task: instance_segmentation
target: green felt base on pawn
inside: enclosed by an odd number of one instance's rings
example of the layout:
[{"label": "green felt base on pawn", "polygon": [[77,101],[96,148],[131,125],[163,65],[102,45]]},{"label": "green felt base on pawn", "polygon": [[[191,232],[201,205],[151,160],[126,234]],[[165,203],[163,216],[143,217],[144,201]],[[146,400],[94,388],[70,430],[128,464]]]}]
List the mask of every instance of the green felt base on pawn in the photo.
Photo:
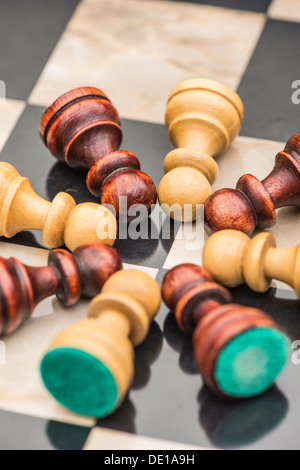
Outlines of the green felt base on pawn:
[{"label": "green felt base on pawn", "polygon": [[81,350],[69,348],[56,348],[48,352],[42,360],[40,369],[42,378],[47,389],[59,403],[73,412],[82,415],[100,418],[105,416],[112,412],[117,400],[117,386],[111,373],[105,365],[93,356]]},{"label": "green felt base on pawn", "polygon": [[215,379],[221,391],[227,395],[235,397],[249,397],[261,394],[271,386],[284,367],[289,355],[290,345],[289,341],[285,335],[277,330],[269,328],[260,328],[247,331],[236,337],[226,345],[220,353],[216,362],[215,371]]}]

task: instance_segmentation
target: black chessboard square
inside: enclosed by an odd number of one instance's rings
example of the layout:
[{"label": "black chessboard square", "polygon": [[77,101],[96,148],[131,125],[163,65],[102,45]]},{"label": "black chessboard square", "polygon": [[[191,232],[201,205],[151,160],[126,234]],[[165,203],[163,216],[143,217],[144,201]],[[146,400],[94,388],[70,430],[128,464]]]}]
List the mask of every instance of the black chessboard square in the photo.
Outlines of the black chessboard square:
[{"label": "black chessboard square", "polygon": [[287,141],[294,133],[299,132],[300,124],[300,104],[294,104],[291,97],[296,90],[291,87],[295,81],[300,79],[300,55],[299,51],[300,37],[300,24],[268,19],[266,25],[239,87],[238,91],[245,105],[245,116],[242,128],[242,135],[250,137],[268,139],[278,141]]},{"label": "black chessboard square", "polygon": [[56,44],[64,30],[77,5],[80,0],[53,0],[49,1],[31,0],[0,0],[0,79],[5,82],[7,98],[23,100],[27,99],[50,56]]},{"label": "black chessboard square", "polygon": [[175,0],[178,1],[190,3],[195,3],[208,5],[217,6],[228,8],[239,10],[245,10],[257,12],[266,12],[272,0],[182,0]]}]

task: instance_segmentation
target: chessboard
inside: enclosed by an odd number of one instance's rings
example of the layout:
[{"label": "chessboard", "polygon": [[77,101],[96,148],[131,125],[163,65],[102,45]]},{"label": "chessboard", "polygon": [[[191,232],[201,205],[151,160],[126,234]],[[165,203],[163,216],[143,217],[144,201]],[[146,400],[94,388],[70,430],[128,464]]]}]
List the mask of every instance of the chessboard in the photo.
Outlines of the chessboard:
[{"label": "chessboard", "polygon": [[[137,154],[143,170],[158,184],[163,175],[163,159],[172,148],[164,122],[166,100],[172,88],[181,80],[195,76],[209,77],[221,81],[238,92],[245,104],[245,117],[240,135],[227,152],[218,159],[219,177],[212,188],[233,187],[241,174],[250,173],[262,179],[272,170],[276,153],[282,150],[287,139],[300,129],[300,100],[295,88],[299,79],[300,5],[298,0],[210,0],[205,1],[115,0],[14,0],[0,0],[0,32],[2,43],[0,54],[0,79],[6,88],[6,99],[2,97],[0,105],[0,140],[1,160],[13,164],[22,175],[30,178],[34,191],[50,201],[60,191],[67,191],[78,202],[98,202],[87,190],[84,175],[54,160],[38,135],[38,126],[42,113],[60,94],[79,86],[96,86],[108,95],[122,116],[123,147]],[[193,361],[191,338],[181,333],[168,309],[163,304],[144,344],[136,348],[134,381],[124,403],[114,414],[98,421],[72,414],[60,407],[45,391],[39,377],[39,362],[50,341],[61,330],[86,316],[88,301],[84,300],[70,309],[63,309],[55,298],[50,298],[40,303],[31,319],[12,335],[2,338],[0,353],[0,449],[194,449],[198,448],[295,449],[299,447],[300,419],[300,367],[296,352],[274,387],[258,398],[236,402],[227,402],[215,396],[205,387]],[[132,267],[145,271],[160,283],[168,269],[183,262],[200,263],[205,234],[192,250],[185,249],[189,236],[183,237],[179,224],[171,223],[168,237],[163,236],[164,225],[170,223],[157,207],[149,221],[149,236],[135,240],[118,239],[115,245],[123,258],[125,268]],[[300,340],[300,304],[292,290],[280,283],[274,283],[265,294],[254,294],[245,285],[232,290],[234,301],[263,309],[285,329],[292,342]],[[46,264],[48,253],[43,247],[40,233],[28,231],[9,239],[0,239],[0,256],[14,256],[29,265],[41,266]],[[279,247],[293,246],[300,241],[300,212],[296,207],[278,210],[278,224],[272,229]]]}]

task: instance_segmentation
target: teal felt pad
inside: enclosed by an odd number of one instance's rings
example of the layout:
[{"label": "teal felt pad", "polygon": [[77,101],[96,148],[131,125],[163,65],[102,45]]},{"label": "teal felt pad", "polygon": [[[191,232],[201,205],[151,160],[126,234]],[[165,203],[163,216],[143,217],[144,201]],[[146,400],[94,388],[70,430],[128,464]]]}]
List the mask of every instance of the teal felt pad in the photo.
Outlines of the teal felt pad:
[{"label": "teal felt pad", "polygon": [[40,369],[42,378],[47,389],[59,403],[73,412],[82,415],[100,418],[105,416],[113,410],[117,399],[117,387],[114,379],[111,373],[103,363],[93,356],[81,350],[69,348],[56,348],[48,352],[42,360]]},{"label": "teal felt pad", "polygon": [[236,337],[223,348],[218,357],[215,368],[215,379],[220,389],[226,394],[235,397],[248,397],[257,395],[262,393],[270,387],[283,368],[287,360],[289,354],[290,344],[286,336],[277,330],[269,328],[260,328],[247,331]]}]

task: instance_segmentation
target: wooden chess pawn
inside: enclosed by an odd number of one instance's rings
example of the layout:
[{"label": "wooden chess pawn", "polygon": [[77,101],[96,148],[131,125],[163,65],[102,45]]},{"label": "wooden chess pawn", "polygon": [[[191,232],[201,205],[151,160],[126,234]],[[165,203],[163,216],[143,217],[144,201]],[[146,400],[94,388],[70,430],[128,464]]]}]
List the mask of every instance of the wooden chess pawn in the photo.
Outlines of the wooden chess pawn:
[{"label": "wooden chess pawn", "polygon": [[[70,91],[58,98],[44,113],[40,121],[39,132],[42,139],[50,151],[58,160],[66,162],[70,167],[77,169],[89,169],[86,181],[89,191],[100,199],[101,204],[108,204],[114,207],[117,217],[126,214],[131,206],[136,204],[146,206],[149,215],[152,207],[156,202],[157,195],[155,186],[151,178],[140,170],[140,163],[137,157],[131,152],[117,150],[122,140],[122,131],[120,125],[120,119],[116,109],[105,94],[101,90],[91,87],[81,87]],[[121,197],[127,199],[125,208],[120,200]]]},{"label": "wooden chess pawn", "polygon": [[206,243],[203,252],[203,265],[211,274],[215,280],[229,287],[235,287],[245,282],[253,290],[257,292],[265,292],[270,286],[273,279],[281,281],[291,286],[295,291],[300,299],[300,244],[294,247],[278,249],[276,247],[276,241],[274,237],[271,233],[264,232],[257,235],[251,240],[245,233],[234,230],[224,230],[216,233],[211,236]]},{"label": "wooden chess pawn", "polygon": [[270,175],[261,182],[254,176],[249,174],[243,175],[239,180],[236,186],[236,190],[227,188],[217,191],[206,200],[204,210],[205,223],[207,228],[210,233],[226,229],[235,229],[250,235],[252,234],[256,227],[260,229],[266,229],[275,225],[277,221],[276,209],[286,206],[296,206],[300,207],[300,132],[291,137],[287,143],[283,152],[277,154],[274,168]]},{"label": "wooden chess pawn", "polygon": [[132,382],[134,371],[134,351],[133,347],[141,343],[145,338],[148,332],[150,323],[158,311],[161,299],[159,285],[150,277],[141,271],[129,270],[116,273],[110,277],[103,286],[101,294],[94,298],[89,307],[88,314],[89,318],[78,323],[59,334],[52,343],[41,364],[41,372],[44,383],[48,390],[61,405],[78,414],[100,418],[114,411],[122,402]]},{"label": "wooden chess pawn", "polygon": [[216,393],[223,397],[240,398],[246,398],[260,394],[270,387],[283,368],[287,360],[289,352],[289,342],[287,338],[280,330],[279,326],[261,310],[247,307],[231,303],[232,299],[228,290],[213,282],[213,278],[204,268],[191,264],[184,264],[174,268],[167,273],[163,281],[162,288],[163,299],[169,308],[174,311],[177,323],[185,333],[193,333],[193,342],[195,362],[207,385]]},{"label": "wooden chess pawn", "polygon": [[[211,185],[216,179],[218,172],[217,164],[213,158],[224,152],[239,133],[243,116],[243,103],[237,94],[229,88],[218,81],[202,78],[192,78],[179,83],[172,91],[168,100],[165,119],[171,141],[178,148],[168,153],[164,161],[164,169],[165,175],[161,181],[158,190],[158,196],[160,203],[167,214],[176,220],[183,220],[190,221],[197,219],[197,205],[202,204],[211,193]],[[190,205],[190,211],[184,209],[184,205]]]},{"label": "wooden chess pawn", "polygon": [[95,243],[80,246],[72,253],[62,249],[53,250],[49,254],[47,267],[33,267],[24,265],[16,258],[5,259],[0,257],[0,335],[5,335],[13,332],[26,320],[30,318],[36,305],[42,300],[54,294],[65,307],[73,305],[83,296],[93,297],[99,293],[104,282],[116,271],[122,269],[122,261],[120,256],[114,248],[103,243]]},{"label": "wooden chess pawn", "polygon": [[105,207],[95,203],[84,203],[76,205],[75,201],[69,194],[62,192],[58,193],[51,203],[43,199],[34,192],[28,179],[21,176],[13,166],[5,162],[0,162],[0,235],[9,238],[24,230],[41,230],[43,234],[43,244],[48,248],[55,248],[64,244],[72,251],[77,247],[83,244],[102,241],[112,246],[115,240],[118,224],[113,214]]}]

